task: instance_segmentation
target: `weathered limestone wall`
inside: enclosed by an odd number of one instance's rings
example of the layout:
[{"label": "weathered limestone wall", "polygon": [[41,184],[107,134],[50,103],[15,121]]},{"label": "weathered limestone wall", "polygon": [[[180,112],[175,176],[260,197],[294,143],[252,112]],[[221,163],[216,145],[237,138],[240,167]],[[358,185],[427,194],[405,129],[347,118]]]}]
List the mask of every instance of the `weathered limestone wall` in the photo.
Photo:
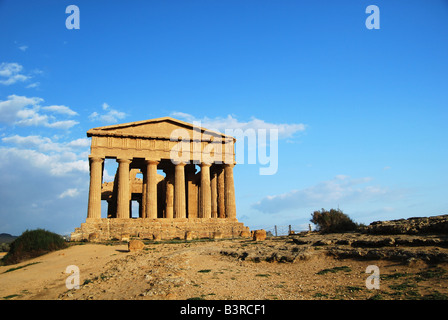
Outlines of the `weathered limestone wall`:
[{"label": "weathered limestone wall", "polygon": [[373,222],[368,226],[366,228],[366,232],[372,234],[419,234],[432,233],[437,234],[441,233],[444,234],[448,234],[448,215],[439,215],[441,216],[423,217],[417,217],[405,219],[401,219],[386,221],[379,221]]},{"label": "weathered limestone wall", "polygon": [[89,219],[78,228],[71,235],[71,240],[74,241],[88,240],[93,234],[96,240],[109,240],[116,239],[120,240],[123,238],[130,237],[142,239],[152,239],[156,238],[167,239],[173,239],[177,238],[184,239],[187,231],[190,231],[193,239],[206,238],[214,238],[218,233],[221,238],[239,237],[242,232],[249,232],[249,228],[244,226],[244,224],[237,221],[232,221],[228,219],[212,218],[208,219],[196,218],[185,219],[187,218],[168,219],[164,218],[152,219]]}]

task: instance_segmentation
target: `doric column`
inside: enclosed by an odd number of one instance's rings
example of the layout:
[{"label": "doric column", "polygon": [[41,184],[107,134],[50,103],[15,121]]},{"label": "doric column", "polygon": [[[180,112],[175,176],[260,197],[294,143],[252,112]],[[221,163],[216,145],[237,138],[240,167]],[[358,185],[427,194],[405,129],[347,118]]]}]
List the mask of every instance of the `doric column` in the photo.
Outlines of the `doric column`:
[{"label": "doric column", "polygon": [[166,188],[166,201],[165,218],[173,219],[174,195],[174,172],[171,170],[167,170],[165,171],[166,177],[165,176]]},{"label": "doric column", "polygon": [[226,217],[229,219],[236,219],[235,191],[234,186],[233,170],[234,164],[226,164],[224,165],[225,177],[225,205]]},{"label": "doric column", "polygon": [[151,160],[146,160],[146,189],[146,217],[150,219],[157,219],[157,166],[159,162]]},{"label": "doric column", "polygon": [[174,200],[174,218],[186,218],[186,204],[185,181],[185,169],[184,171],[185,163],[179,163],[175,165],[175,169]]},{"label": "doric column", "polygon": [[88,211],[87,218],[91,218],[100,219],[101,217],[101,197],[102,175],[102,168],[103,159],[98,157],[89,157],[90,167],[90,181],[89,192]]},{"label": "doric column", "polygon": [[130,178],[129,169],[131,161],[130,159],[116,159],[119,164],[118,169],[118,185],[117,208],[117,218],[129,218],[130,216],[129,208],[130,194],[130,188],[129,183],[130,185],[129,176]]},{"label": "doric column", "polygon": [[217,191],[218,200],[217,198],[218,206],[218,217],[220,218],[224,218],[226,217],[225,208],[225,172],[223,167],[221,166],[220,170],[218,172],[217,188],[218,192]]},{"label": "doric column", "polygon": [[195,184],[195,175],[196,171],[195,164],[188,164],[185,168],[187,188],[186,190],[187,194],[187,217],[190,218],[197,218],[197,206],[198,208],[197,199],[197,188]]},{"label": "doric column", "polygon": [[217,198],[217,182],[218,178],[216,170],[212,169],[210,175],[211,173],[211,181],[210,179],[211,187],[211,216],[212,218],[216,218],[218,217]]},{"label": "doric column", "polygon": [[200,208],[200,217],[203,218],[211,218],[211,199],[210,176],[210,164],[205,163],[201,163],[201,182],[200,195],[201,201],[200,200],[201,205]]},{"label": "doric column", "polygon": [[142,187],[142,191],[141,210],[142,218],[147,218],[146,212],[147,200],[147,179],[148,181],[147,174],[147,170],[146,168],[142,168],[141,170],[143,175]]}]

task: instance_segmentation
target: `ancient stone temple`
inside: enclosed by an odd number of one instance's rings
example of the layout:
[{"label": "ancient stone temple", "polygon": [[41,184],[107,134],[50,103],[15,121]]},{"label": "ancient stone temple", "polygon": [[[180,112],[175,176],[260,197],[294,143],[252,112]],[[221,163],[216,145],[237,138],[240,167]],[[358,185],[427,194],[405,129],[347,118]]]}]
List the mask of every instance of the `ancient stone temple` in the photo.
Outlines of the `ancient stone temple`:
[{"label": "ancient stone temple", "polygon": [[[234,146],[235,138],[188,123],[168,117],[89,129],[86,136],[91,137],[90,172],[90,184],[86,222],[71,235],[72,240],[88,239],[94,237],[101,240],[134,237],[144,239],[157,239],[217,237],[233,237],[248,233],[248,228],[238,221],[236,216],[235,193],[233,171],[235,163]],[[119,164],[113,182],[103,182],[104,159],[113,159]],[[102,199],[107,205],[107,217],[101,217]],[[139,202],[138,215],[132,212],[132,200]]]}]

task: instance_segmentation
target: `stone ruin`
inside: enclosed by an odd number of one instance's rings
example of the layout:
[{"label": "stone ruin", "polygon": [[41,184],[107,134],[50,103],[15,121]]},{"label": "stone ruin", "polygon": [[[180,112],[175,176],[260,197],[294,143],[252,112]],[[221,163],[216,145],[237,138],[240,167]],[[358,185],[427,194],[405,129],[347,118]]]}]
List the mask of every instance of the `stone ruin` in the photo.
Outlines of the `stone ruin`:
[{"label": "stone ruin", "polygon": [[[234,145],[236,138],[168,117],[95,128],[88,130],[87,136],[92,138],[89,158],[90,170],[90,183],[87,216],[86,221],[71,234],[71,240],[105,240],[116,239],[120,240],[133,238],[148,239],[222,238],[244,236],[249,233],[249,229],[237,220],[233,171],[235,164]],[[104,159],[114,159],[119,163],[113,182],[103,182]],[[107,217],[101,217],[101,200],[107,201]],[[139,202],[138,216],[132,213],[132,200]]]}]

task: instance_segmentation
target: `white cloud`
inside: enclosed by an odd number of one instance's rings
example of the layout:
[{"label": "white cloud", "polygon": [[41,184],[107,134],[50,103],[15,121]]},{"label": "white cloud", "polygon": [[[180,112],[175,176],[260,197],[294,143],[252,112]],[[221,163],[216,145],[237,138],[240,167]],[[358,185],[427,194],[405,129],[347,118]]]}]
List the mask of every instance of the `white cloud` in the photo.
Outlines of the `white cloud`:
[{"label": "white cloud", "polygon": [[102,110],[103,110],[108,112],[101,114],[97,112],[94,112],[88,116],[91,121],[100,121],[106,123],[114,123],[119,122],[117,121],[123,119],[126,117],[126,113],[113,109],[106,103],[102,103]]},{"label": "white cloud", "polygon": [[24,96],[11,95],[4,101],[0,101],[0,123],[11,124],[22,126],[41,126],[58,129],[68,129],[79,123],[79,122],[72,120],[63,120],[51,122],[48,115],[40,113],[40,111],[45,111],[72,116],[77,114],[76,112],[65,106],[53,106],[41,107],[40,104],[44,99],[36,97],[29,98]]},{"label": "white cloud", "polygon": [[388,189],[378,186],[364,185],[373,179],[369,177],[359,178],[355,179],[345,175],[337,175],[334,179],[321,182],[313,186],[299,190],[293,190],[289,192],[277,195],[267,196],[260,201],[254,204],[253,207],[258,210],[267,213],[276,213],[284,210],[301,208],[314,207],[320,208],[328,205],[336,207],[339,203],[340,205],[360,201],[366,201],[391,194]]},{"label": "white cloud", "polygon": [[64,191],[64,192],[59,195],[59,198],[71,197],[75,197],[79,194],[79,190],[76,188],[71,188]]},{"label": "white cloud", "polygon": [[301,123],[295,124],[279,124],[271,123],[252,117],[250,121],[240,121],[231,115],[229,115],[225,118],[218,117],[213,119],[206,117],[201,119],[189,114],[181,112],[172,112],[171,116],[182,119],[188,122],[200,122],[201,126],[210,130],[215,130],[224,133],[228,130],[234,130],[239,129],[244,132],[248,129],[252,129],[256,131],[260,129],[264,129],[268,130],[273,129],[278,130],[278,139],[291,138],[296,133],[305,131],[306,125]]},{"label": "white cloud", "polygon": [[98,119],[99,115],[97,112],[93,112],[93,113],[89,115],[89,119],[92,121]]},{"label": "white cloud", "polygon": [[72,172],[76,172],[89,173],[89,165],[87,160],[79,160],[65,161],[64,154],[47,154],[31,149],[21,149],[14,147],[11,148],[0,148],[0,159],[2,162],[6,162],[11,159],[19,159],[28,163],[30,167],[36,168],[53,176],[63,176]]},{"label": "white cloud", "polygon": [[32,83],[26,86],[26,88],[35,88],[39,87],[40,83],[41,82],[36,82]]},{"label": "white cloud", "polygon": [[36,136],[27,136],[25,137],[17,135],[11,136],[2,138],[2,142],[7,143],[11,143],[23,147],[27,148],[31,148],[43,151],[55,151],[59,152],[65,150],[61,144],[53,142],[50,138],[46,137]]},{"label": "white cloud", "polygon": [[[14,147],[0,146],[0,174],[4,188],[0,188],[0,202],[3,208],[0,212],[0,221],[14,225],[20,232],[28,228],[35,228],[43,226],[57,230],[61,228],[68,230],[74,228],[85,216],[89,176],[89,165],[85,153],[73,147],[71,152],[68,144],[59,143],[46,137],[33,136],[35,137],[23,137],[22,144]],[[31,145],[25,145],[26,141]]]},{"label": "white cloud", "polygon": [[71,116],[75,116],[79,114],[68,107],[63,105],[53,105],[51,106],[42,107],[43,110],[48,111],[55,113],[60,114]]},{"label": "white cloud", "polygon": [[74,140],[68,143],[67,145],[71,147],[89,147],[91,142],[90,139],[86,138],[80,138],[75,140]]},{"label": "white cloud", "polygon": [[55,152],[59,153],[68,152],[74,152],[80,149],[85,148],[87,149],[90,145],[90,139],[86,138],[81,138],[77,139],[67,142],[55,142],[51,139],[47,137],[38,136],[34,135],[26,136],[12,135],[14,136],[3,137],[1,142],[14,144],[22,148],[26,148],[36,150],[43,152]]},{"label": "white cloud", "polygon": [[108,168],[104,168],[103,173],[103,181],[106,182],[106,181],[109,182],[114,181],[115,177],[115,173],[111,174],[110,175],[107,169]]},{"label": "white cloud", "polygon": [[27,109],[29,110],[22,110],[17,113],[18,117],[23,118],[23,119],[16,121],[14,124],[21,126],[47,126],[48,122],[48,116],[46,115],[42,115],[37,112],[34,110]]},{"label": "white cloud", "polygon": [[17,82],[22,82],[27,80],[31,77],[21,73],[24,67],[17,63],[6,63],[4,62],[0,64],[0,76],[1,78],[0,83],[5,85],[9,85],[13,84]]},{"label": "white cloud", "polygon": [[28,46],[24,45],[20,46],[19,45],[19,49],[24,52],[28,49]]},{"label": "white cloud", "polygon": [[50,128],[61,129],[68,129],[78,124],[79,124],[79,122],[72,120],[66,120],[62,121],[57,121],[50,123],[46,123],[43,125]]},{"label": "white cloud", "polygon": [[44,100],[36,97],[28,98],[24,96],[10,95],[6,101],[0,101],[0,123],[6,123],[10,124],[14,122],[17,118],[21,118],[25,115],[18,112],[25,112],[22,108],[29,106],[35,107]]},{"label": "white cloud", "polygon": [[89,165],[88,160],[74,160],[76,161],[72,161],[64,162],[60,161],[53,164],[51,168],[50,173],[57,176],[64,175],[68,173],[75,172],[89,173]]},{"label": "white cloud", "polygon": [[180,118],[186,121],[191,122],[198,121],[200,120],[193,116],[193,115],[182,112],[172,112],[171,115],[173,117]]}]

